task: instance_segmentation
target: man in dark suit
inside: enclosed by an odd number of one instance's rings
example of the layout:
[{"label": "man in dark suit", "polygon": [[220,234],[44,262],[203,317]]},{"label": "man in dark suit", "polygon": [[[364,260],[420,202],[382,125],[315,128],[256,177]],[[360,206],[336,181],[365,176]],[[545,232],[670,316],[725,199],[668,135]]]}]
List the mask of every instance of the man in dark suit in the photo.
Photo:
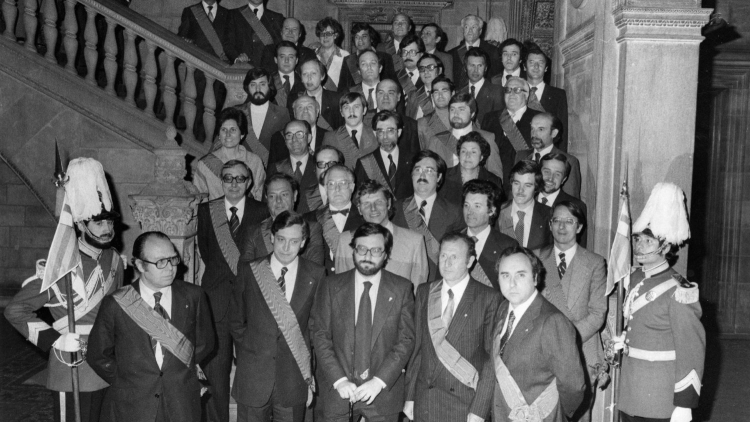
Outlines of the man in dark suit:
[{"label": "man in dark suit", "polygon": [[415,315],[416,344],[409,363],[406,376],[407,388],[404,412],[410,420],[437,422],[470,421],[483,421],[489,418],[495,381],[491,358],[494,328],[496,323],[498,309],[502,298],[498,291],[483,285],[469,275],[469,270],[476,259],[473,240],[463,233],[450,233],[441,242],[440,264],[441,280],[420,286],[417,292]]},{"label": "man in dark suit", "polygon": [[348,56],[344,59],[344,64],[348,69],[355,85],[359,85],[364,78],[360,68],[360,59],[363,53],[368,52],[372,52],[376,54],[380,67],[379,71],[375,66],[376,73],[378,73],[378,81],[381,77],[384,79],[393,79],[397,77],[391,55],[383,51],[375,50],[380,39],[378,32],[370,25],[366,23],[356,22],[352,24],[351,32],[351,39],[356,49],[355,53]]},{"label": "man in dark suit", "polygon": [[[332,131],[337,129],[344,124],[344,120],[340,112],[339,101],[341,94],[336,92],[324,89],[322,84],[327,76],[325,66],[316,57],[301,64],[300,71],[305,89],[304,94],[308,95],[316,100],[320,106],[320,112],[317,125],[328,131]],[[290,97],[290,108],[294,100]]]},{"label": "man in dark suit", "polygon": [[550,207],[535,201],[536,196],[542,187],[543,181],[538,165],[534,162],[529,160],[522,160],[512,168],[509,183],[511,187],[512,199],[501,206],[498,228],[500,232],[516,239],[520,245],[530,249],[540,248],[550,243],[551,237],[548,221],[551,211]]},{"label": "man in dark suit", "polygon": [[[503,180],[508,182],[510,170],[516,162],[526,157],[533,150],[530,143],[531,133],[531,119],[540,112],[527,108],[527,103],[529,87],[525,80],[512,77],[505,86],[504,100],[506,109],[488,113],[480,124],[484,130],[494,133],[502,163],[504,173]],[[506,194],[510,185],[506,183]]]},{"label": "man in dark suit", "polygon": [[398,13],[393,16],[392,23],[392,29],[390,35],[384,42],[377,45],[377,50],[384,52],[390,55],[395,67],[400,61],[400,66],[403,66],[403,62],[400,51],[402,46],[401,43],[404,38],[409,34],[413,34],[415,27],[411,17],[403,13]]},{"label": "man in dark suit", "polygon": [[505,109],[503,88],[501,86],[492,84],[485,77],[488,69],[489,59],[486,52],[481,49],[476,47],[471,47],[467,52],[465,56],[465,70],[469,81],[467,86],[458,92],[463,93],[469,93],[477,100],[477,112],[475,118],[475,122],[483,122],[484,116],[491,112]]},{"label": "man in dark suit", "polygon": [[355,185],[354,172],[342,164],[337,164],[330,167],[325,173],[323,184],[326,190],[327,200],[327,206],[308,212],[305,216],[308,221],[319,223],[322,228],[324,240],[324,255],[326,271],[329,275],[335,273],[334,254],[338,248],[339,236],[345,231],[354,230],[362,224],[364,220],[356,207],[352,205],[351,200]]},{"label": "man in dark suit", "polygon": [[499,48],[501,58],[502,72],[498,72],[491,80],[493,84],[505,87],[508,80],[512,77],[517,77],[522,79],[526,79],[526,73],[523,67],[521,66],[525,58],[525,46],[519,41],[513,38],[509,38],[502,42]]},{"label": "man in dark suit", "polygon": [[264,48],[269,45],[274,45],[281,41],[281,35],[284,19],[283,15],[266,8],[264,0],[248,0],[248,5],[232,10],[234,22],[236,48],[239,54],[236,61],[250,64],[256,67],[261,67],[261,58]]},{"label": "man in dark suit", "polygon": [[397,201],[394,214],[393,223],[424,235],[429,261],[429,280],[435,280],[439,277],[437,265],[441,238],[447,233],[465,228],[459,205],[437,195],[437,189],[442,182],[447,168],[445,162],[438,154],[429,150],[423,150],[416,154],[412,163],[411,175],[414,192],[413,196]]},{"label": "man in dark suit", "polygon": [[396,422],[404,405],[404,370],[414,347],[414,304],[412,283],[383,269],[391,250],[393,240],[390,231],[379,224],[365,223],[354,231],[351,243],[355,269],[325,278],[318,289],[312,313],[312,333],[318,368],[318,374],[324,418],[327,422],[344,422],[350,420],[349,412],[353,403],[352,417],[357,421],[362,416],[368,421]]},{"label": "man in dark suit", "polygon": [[305,418],[305,405],[310,406],[315,388],[313,376],[308,322],[317,286],[325,275],[324,268],[300,256],[300,251],[305,245],[308,233],[307,223],[300,214],[284,211],[275,218],[271,227],[273,251],[269,256],[262,256],[250,262],[243,262],[239,268],[235,292],[232,297],[230,313],[232,333],[237,344],[237,368],[233,390],[233,396],[238,404],[238,422],[260,422],[269,420],[289,422],[302,422]]},{"label": "man in dark suit", "polygon": [[[294,100],[291,106],[294,119],[307,122],[310,126],[311,132],[311,136],[309,144],[309,150],[316,154],[321,149],[326,130],[317,125],[320,112],[320,104],[313,98],[303,93]],[[288,157],[290,152],[287,146],[284,132],[281,131],[274,134],[271,139],[271,143],[269,155],[269,171],[273,164]]]},{"label": "man in dark suit", "polygon": [[533,44],[527,51],[525,63],[525,67],[527,70],[527,80],[530,86],[530,93],[528,103],[529,107],[541,111],[546,111],[557,117],[562,122],[560,132],[554,141],[562,151],[567,152],[568,148],[568,111],[567,96],[565,90],[548,85],[544,82],[545,75],[549,67],[550,59],[537,45]]},{"label": "man in dark suit", "polygon": [[501,71],[502,67],[500,60],[500,53],[497,47],[481,39],[484,22],[480,17],[471,14],[464,17],[461,21],[464,40],[447,53],[452,54],[454,82],[456,87],[459,91],[468,85],[469,81],[466,69],[465,55],[470,48],[477,47],[486,52],[490,59],[488,66],[486,77],[490,79]]},{"label": "man in dark suit", "polygon": [[238,260],[251,225],[267,212],[264,206],[246,195],[247,191],[252,184],[251,172],[243,162],[233,160],[226,163],[221,170],[222,179],[223,197],[198,205],[198,229],[197,240],[201,259],[205,266],[201,282],[201,286],[207,294],[217,337],[217,346],[207,359],[205,373],[212,387],[212,392],[205,404],[205,410],[208,421],[229,422],[229,393],[233,351],[227,311],[232,293],[232,284],[237,272]]},{"label": "man in dark suit", "polygon": [[494,228],[494,223],[498,216],[497,201],[500,194],[497,187],[488,181],[475,179],[465,183],[463,187],[462,201],[463,209],[463,217],[467,226],[466,235],[474,239],[477,259],[471,272],[472,278],[499,291],[496,264],[501,252],[507,248],[519,244],[516,240]]},{"label": "man in dark suit", "polygon": [[425,45],[425,54],[431,54],[437,57],[442,61],[443,66],[443,74],[450,79],[453,79],[453,58],[450,54],[443,51],[444,48],[447,43],[447,36],[440,26],[433,22],[423,25],[420,32],[420,36]]},{"label": "man in dark suit", "polygon": [[[241,261],[248,262],[271,253],[273,248],[273,238],[271,227],[276,218],[285,211],[293,212],[295,203],[299,192],[299,185],[293,177],[282,172],[271,175],[265,182],[265,190],[270,217],[263,220],[257,220],[249,228],[242,249]],[[301,256],[310,261],[321,265],[324,261],[324,246],[321,226],[316,222],[310,222],[306,241]]]},{"label": "man in dark suit", "polygon": [[[294,179],[299,185],[299,190],[302,191],[318,185],[316,170],[315,154],[311,153],[310,143],[312,136],[310,133],[310,126],[308,122],[301,120],[292,120],[287,126],[284,132],[286,144],[289,155],[285,158],[270,165],[268,173],[271,176],[277,173],[283,173],[288,175]],[[307,203],[307,199],[304,195],[300,198],[298,194],[295,209],[299,213],[305,213],[311,210]]]},{"label": "man in dark suit", "polygon": [[432,82],[439,76],[443,74],[444,68],[444,63],[436,55],[425,53],[418,62],[417,67],[422,85],[406,99],[404,110],[404,114],[409,117],[416,120],[433,113],[435,108],[431,95],[432,89]]},{"label": "man in dark suit", "polygon": [[581,222],[583,227],[578,236],[578,242],[584,247],[586,246],[587,206],[583,201],[568,194],[561,188],[566,182],[571,171],[571,165],[566,154],[559,152],[550,152],[541,157],[541,169],[543,180],[543,188],[537,196],[537,201],[554,209],[556,205],[563,201],[571,202],[581,209],[583,218]]},{"label": "man in dark suit", "polygon": [[118,421],[151,422],[179,421],[196,422],[201,420],[201,387],[196,368],[214,348],[214,334],[207,297],[200,287],[175,279],[180,257],[175,247],[167,236],[160,232],[145,232],[136,239],[133,248],[133,262],[141,276],[137,281],[104,298],[89,338],[87,360],[96,373],[111,385],[108,395],[111,405],[111,416]]},{"label": "man in dark suit", "polygon": [[406,151],[400,149],[399,144],[403,129],[402,116],[393,111],[381,111],[376,114],[373,121],[373,127],[380,147],[371,153],[366,155],[359,159],[355,167],[355,177],[360,183],[366,180],[376,180],[393,194],[396,200],[404,199],[414,194],[410,178],[411,158]]},{"label": "man in dark suit", "polygon": [[418,130],[418,125],[416,120],[408,116],[403,113],[402,91],[401,87],[397,81],[389,79],[383,79],[377,84],[376,91],[376,105],[377,109],[366,117],[366,123],[369,125],[375,113],[386,110],[400,114],[403,122],[403,131],[399,143],[400,148],[410,157],[421,150],[419,143]]},{"label": "man in dark suit", "polygon": [[333,146],[344,154],[347,167],[353,170],[358,159],[374,151],[379,147],[374,132],[369,124],[364,124],[364,117],[367,112],[367,105],[366,98],[361,94],[357,92],[348,92],[341,97],[339,102],[340,114],[346,123],[336,130],[326,133],[323,144]]},{"label": "man in dark suit", "polygon": [[571,417],[582,401],[585,387],[584,371],[576,342],[575,328],[565,315],[538,293],[537,287],[542,266],[537,257],[528,249],[518,246],[504,250],[498,264],[500,290],[507,300],[500,305],[498,324],[494,334],[493,360],[496,378],[492,419],[498,422],[511,422],[517,414],[530,406],[538,411],[539,420],[554,422],[566,422]]},{"label": "man in dark suit", "polygon": [[[296,18],[290,17],[283,20],[280,37],[281,41],[287,41],[292,43],[297,49],[297,53],[298,65],[310,59],[316,58],[315,52],[311,49],[303,45],[304,33],[304,28]],[[278,43],[266,45],[261,56],[261,66],[272,72],[277,71],[277,65],[276,60]]]},{"label": "man in dark suit", "polygon": [[579,160],[574,156],[564,152],[554,146],[553,142],[557,135],[561,132],[562,128],[560,119],[548,112],[544,112],[533,116],[531,123],[531,142],[533,150],[526,158],[541,163],[541,158],[550,153],[561,154],[566,157],[570,170],[562,184],[562,190],[568,194],[576,198],[580,198],[581,184],[581,174]]},{"label": "man in dark suit", "polygon": [[275,66],[272,75],[273,82],[275,89],[275,94],[272,102],[281,107],[287,108],[289,104],[289,99],[298,97],[300,93],[304,91],[304,86],[302,82],[301,77],[295,70],[298,60],[298,49],[294,43],[287,41],[281,41],[275,45],[274,50],[275,54],[273,58]]},{"label": "man in dark suit", "polygon": [[[377,96],[377,87],[381,79],[381,74],[383,67],[381,57],[373,51],[363,51],[356,59],[357,64],[356,66],[359,82],[349,88],[349,92],[357,92],[362,94],[366,98],[368,111],[368,115],[364,119],[370,121],[372,117],[377,111],[378,107]],[[354,56],[350,55],[347,59]]]},{"label": "man in dark suit", "polygon": [[266,167],[268,163],[271,138],[274,133],[281,131],[290,120],[288,110],[269,101],[276,95],[276,88],[273,82],[273,78],[269,72],[262,68],[255,68],[248,71],[243,83],[243,87],[248,95],[248,100],[243,104],[236,107],[246,115],[248,123],[248,133],[244,142],[246,148],[260,157]]}]

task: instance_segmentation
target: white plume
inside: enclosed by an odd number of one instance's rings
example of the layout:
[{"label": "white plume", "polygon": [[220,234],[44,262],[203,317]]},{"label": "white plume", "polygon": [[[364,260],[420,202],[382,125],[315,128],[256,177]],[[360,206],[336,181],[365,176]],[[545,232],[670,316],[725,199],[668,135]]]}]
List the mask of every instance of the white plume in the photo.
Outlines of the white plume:
[{"label": "white plume", "polygon": [[69,163],[66,173],[68,180],[65,185],[67,201],[71,208],[71,213],[75,222],[86,221],[99,214],[104,210],[108,211],[112,210],[112,200],[102,165],[97,160],[90,158],[76,158]]},{"label": "white plume", "polygon": [[634,233],[639,233],[649,227],[655,237],[664,239],[674,245],[679,245],[690,238],[690,230],[684,194],[683,190],[673,183],[663,182],[655,185],[647,202],[640,216],[632,227]]}]

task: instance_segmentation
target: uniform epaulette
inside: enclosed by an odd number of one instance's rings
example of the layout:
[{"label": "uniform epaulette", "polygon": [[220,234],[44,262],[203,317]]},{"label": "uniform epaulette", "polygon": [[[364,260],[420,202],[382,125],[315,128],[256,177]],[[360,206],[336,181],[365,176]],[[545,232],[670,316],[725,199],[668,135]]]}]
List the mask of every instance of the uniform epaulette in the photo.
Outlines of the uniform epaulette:
[{"label": "uniform epaulette", "polygon": [[678,303],[687,304],[698,302],[699,298],[699,291],[697,283],[692,283],[679,274],[674,274],[672,277],[679,283],[674,294],[674,298]]},{"label": "uniform epaulette", "polygon": [[44,276],[45,270],[46,259],[40,259],[36,261],[36,268],[35,275],[32,276],[23,281],[21,286],[22,288],[31,282],[37,279],[43,280]]}]

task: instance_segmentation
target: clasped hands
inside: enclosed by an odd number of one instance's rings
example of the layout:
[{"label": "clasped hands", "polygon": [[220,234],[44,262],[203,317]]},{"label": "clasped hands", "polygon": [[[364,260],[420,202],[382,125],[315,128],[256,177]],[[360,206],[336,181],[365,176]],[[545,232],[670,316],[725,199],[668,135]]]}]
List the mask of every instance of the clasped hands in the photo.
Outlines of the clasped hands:
[{"label": "clasped hands", "polygon": [[86,341],[81,338],[80,334],[74,333],[65,333],[60,336],[52,345],[55,349],[65,352],[78,352],[86,348]]},{"label": "clasped hands", "polygon": [[353,383],[347,380],[341,382],[336,388],[341,398],[346,399],[353,403],[360,401],[365,401],[367,405],[371,404],[383,389],[382,381],[375,379],[371,379],[358,387]]}]

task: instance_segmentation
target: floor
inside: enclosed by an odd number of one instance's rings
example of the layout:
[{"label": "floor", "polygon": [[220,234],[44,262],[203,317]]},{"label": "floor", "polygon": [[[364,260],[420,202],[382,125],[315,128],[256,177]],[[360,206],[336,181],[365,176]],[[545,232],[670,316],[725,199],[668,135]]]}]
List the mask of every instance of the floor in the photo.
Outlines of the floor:
[{"label": "floor", "polygon": [[[53,420],[53,394],[42,386],[35,384],[46,364],[46,358],[11,327],[4,317],[0,317],[0,422],[45,422]],[[709,338],[707,347],[706,368],[702,393],[701,407],[695,412],[694,422],[750,422],[750,344],[750,340],[725,339],[719,340]]]}]

